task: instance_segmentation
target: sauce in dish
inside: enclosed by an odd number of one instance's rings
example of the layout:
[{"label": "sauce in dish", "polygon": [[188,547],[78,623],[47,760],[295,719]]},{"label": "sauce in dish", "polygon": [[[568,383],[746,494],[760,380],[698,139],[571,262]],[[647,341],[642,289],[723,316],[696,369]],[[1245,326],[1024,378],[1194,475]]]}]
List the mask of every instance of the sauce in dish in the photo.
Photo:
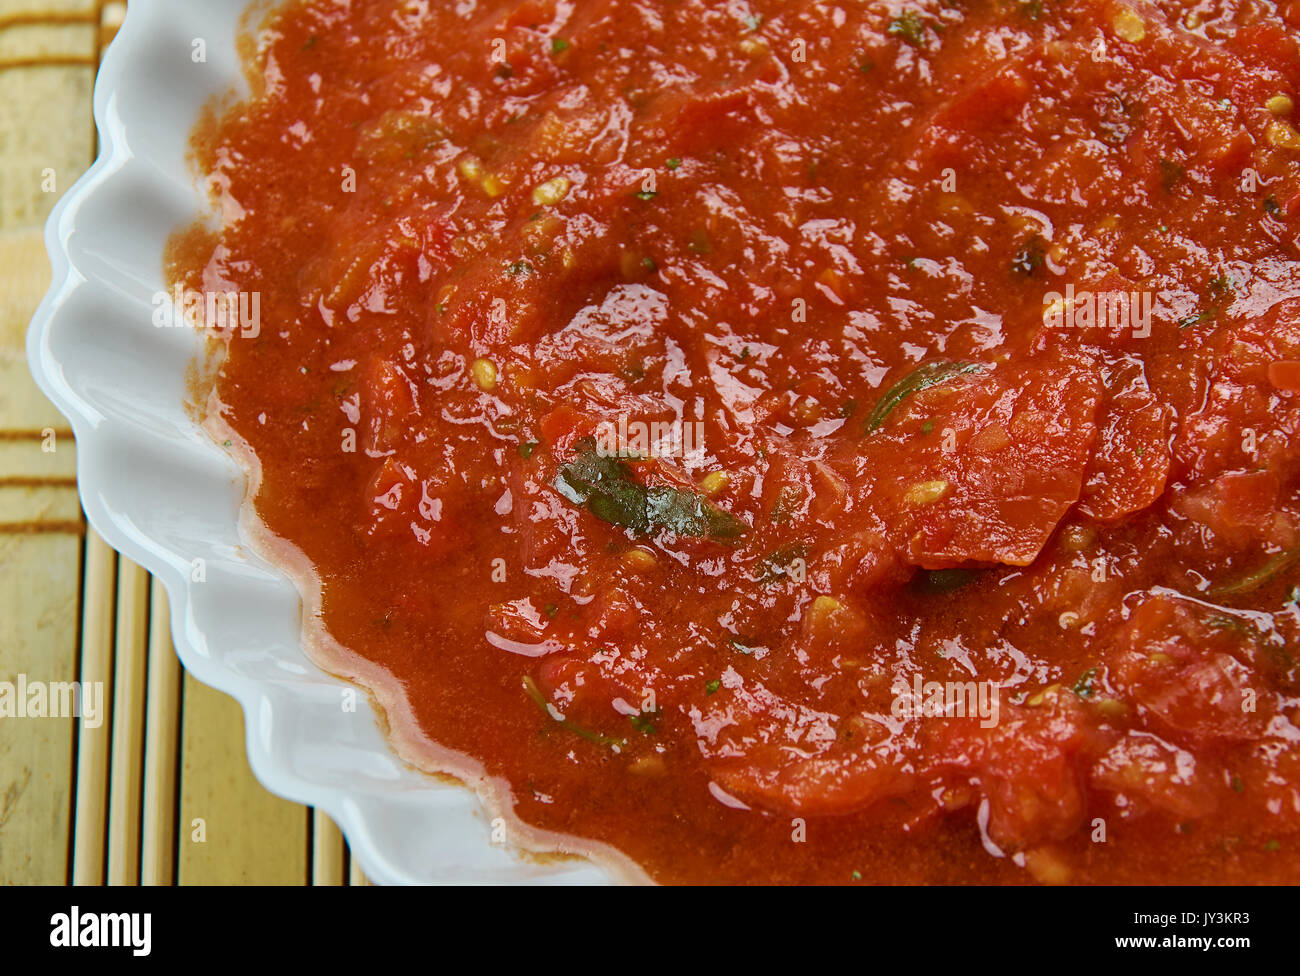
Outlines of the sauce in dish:
[{"label": "sauce in dish", "polygon": [[810,2],[305,0],[284,5],[250,37],[250,100],[209,117],[194,144],[221,222],[178,234],[170,258],[174,280],[203,295],[244,295],[243,320],[207,321],[225,349],[208,404],[213,429],[251,465],[256,516],[309,586],[316,658],[375,690],[403,755],[481,785],[529,843],[595,853],[663,882],[1300,882],[1300,108],[1300,5],[1257,0],[938,0]]}]

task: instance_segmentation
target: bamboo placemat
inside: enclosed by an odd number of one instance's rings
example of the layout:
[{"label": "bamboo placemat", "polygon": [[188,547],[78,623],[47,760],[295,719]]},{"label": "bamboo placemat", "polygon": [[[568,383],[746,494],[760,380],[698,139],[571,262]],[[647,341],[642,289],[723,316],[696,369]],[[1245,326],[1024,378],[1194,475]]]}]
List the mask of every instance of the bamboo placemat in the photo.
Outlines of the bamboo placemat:
[{"label": "bamboo placemat", "polygon": [[324,814],[271,796],[255,781],[248,767],[239,705],[182,673],[171,644],[166,595],[142,568],[119,556],[86,526],[76,494],[75,447],[65,421],[41,395],[26,370],[25,327],[51,279],[40,230],[54,203],[92,161],[96,150],[90,98],[100,55],[121,24],[127,4],[102,0],[0,0],[0,681],[103,682],[103,722],[94,728],[75,719],[0,717],[0,884],[365,884],[337,828]]}]

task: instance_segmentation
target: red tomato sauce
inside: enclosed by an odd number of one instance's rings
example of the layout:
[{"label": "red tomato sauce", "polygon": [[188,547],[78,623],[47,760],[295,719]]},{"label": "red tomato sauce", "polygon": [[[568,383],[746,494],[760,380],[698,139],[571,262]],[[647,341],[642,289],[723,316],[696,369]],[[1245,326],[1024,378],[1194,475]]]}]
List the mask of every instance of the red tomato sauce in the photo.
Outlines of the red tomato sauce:
[{"label": "red tomato sauce", "polygon": [[262,467],[255,512],[319,574],[319,621],[335,641],[387,676],[419,734],[510,788],[503,802],[527,828],[620,853],[661,882],[1300,882],[1300,273],[1295,238],[1300,196],[1300,5],[1265,0],[853,2],[311,0],[288,4],[256,33],[251,100],[211,117],[195,145],[223,224],[178,236],[171,271],[195,290],[257,294],[261,328],[221,332],[226,350],[210,403],[213,417]]}]

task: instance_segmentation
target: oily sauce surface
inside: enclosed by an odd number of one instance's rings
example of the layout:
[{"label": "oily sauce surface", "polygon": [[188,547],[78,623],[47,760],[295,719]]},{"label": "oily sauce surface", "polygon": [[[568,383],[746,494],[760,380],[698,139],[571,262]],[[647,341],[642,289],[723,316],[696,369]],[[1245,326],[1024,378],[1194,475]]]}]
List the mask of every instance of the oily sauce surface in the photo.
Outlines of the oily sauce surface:
[{"label": "oily sauce surface", "polygon": [[195,144],[223,225],[178,236],[172,273],[193,290],[258,295],[259,329],[229,330],[213,408],[261,460],[260,517],[318,569],[328,632],[399,680],[423,733],[510,781],[516,816],[535,827],[617,847],[658,880],[676,882],[1300,882],[1300,570],[1300,270],[1296,248],[1300,145],[1292,99],[1300,82],[1300,7],[1257,0],[999,0],[839,2],[307,0],[288,4],[257,34],[253,99],[204,125]]}]

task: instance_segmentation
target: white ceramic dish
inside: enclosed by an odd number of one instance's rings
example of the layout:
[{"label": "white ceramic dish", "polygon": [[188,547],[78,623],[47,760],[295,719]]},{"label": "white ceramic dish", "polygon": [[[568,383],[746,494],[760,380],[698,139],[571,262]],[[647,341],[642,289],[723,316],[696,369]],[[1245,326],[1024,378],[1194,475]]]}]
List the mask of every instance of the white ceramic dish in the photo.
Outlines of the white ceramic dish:
[{"label": "white ceramic dish", "polygon": [[[275,794],[323,809],[340,825],[367,875],[378,883],[606,882],[611,876],[584,860],[537,863],[491,841],[491,827],[477,798],[464,788],[423,775],[400,761],[389,747],[363,695],[354,713],[340,709],[342,682],[317,669],[301,651],[302,600],[287,576],[251,552],[239,529],[244,480],[239,468],[194,422],[185,408],[188,370],[201,349],[199,335],[188,329],[153,326],[154,296],[165,290],[162,254],[168,236],[206,210],[186,160],[189,136],[204,104],[244,85],[234,45],[247,0],[132,0],[124,26],[104,59],[93,104],[102,147],[99,159],[54,210],[45,233],[54,279],[27,335],[30,366],[43,391],[69,419],[76,434],[80,491],[89,522],[111,545],[158,576],[171,600],[174,642],[183,664],[196,678],[238,699],[245,713],[248,759],[257,778]],[[203,559],[206,579],[195,582],[192,566]]]}]

